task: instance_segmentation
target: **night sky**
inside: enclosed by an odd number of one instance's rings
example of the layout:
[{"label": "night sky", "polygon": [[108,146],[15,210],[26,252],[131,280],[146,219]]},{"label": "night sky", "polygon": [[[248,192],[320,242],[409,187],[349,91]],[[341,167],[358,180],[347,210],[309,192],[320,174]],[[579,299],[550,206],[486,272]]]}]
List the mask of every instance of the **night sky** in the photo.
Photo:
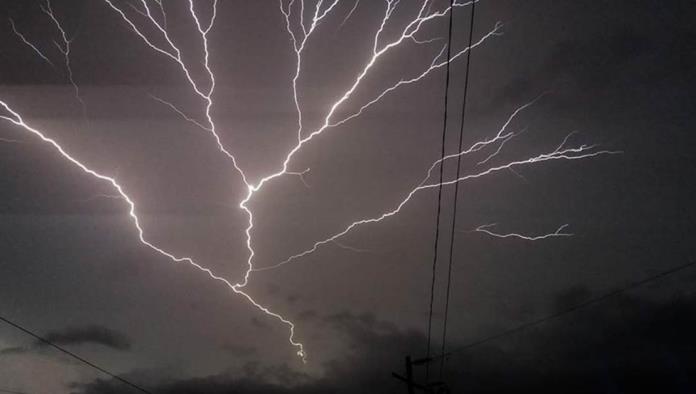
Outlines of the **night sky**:
[{"label": "night sky", "polygon": [[[515,110],[539,97],[513,119],[508,130],[517,132],[488,163],[499,144],[462,157],[463,175],[555,150],[571,132],[567,145],[621,153],[524,165],[459,183],[447,341],[448,356],[441,376],[454,392],[696,392],[696,268],[688,268],[521,331],[467,348],[480,340],[579,305],[696,259],[696,136],[695,132],[696,6],[693,1],[480,0],[475,7],[474,42],[502,23],[500,32],[472,50],[464,132],[464,147],[494,136]],[[304,344],[308,360],[304,364],[288,340],[288,327],[186,262],[176,263],[141,243],[125,203],[110,184],[85,173],[25,129],[0,118],[0,315],[154,393],[398,393],[407,390],[390,372],[404,373],[404,356],[425,356],[438,188],[418,192],[395,216],[359,227],[314,252],[275,269],[252,273],[244,290],[259,304],[295,323],[295,339]],[[147,46],[105,0],[50,0],[51,9],[71,41],[69,60],[78,96],[66,68],[60,32],[42,8],[43,0],[0,0],[0,100],[90,169],[115,178],[134,202],[146,239],[175,256],[188,256],[234,284],[242,280],[247,269],[246,213],[238,207],[249,191],[212,136],[154,98],[166,99],[193,120],[205,122],[205,102],[195,94],[178,64]],[[287,174],[268,183],[250,201],[255,268],[272,266],[343,230],[349,223],[391,211],[418,185],[441,152],[446,67],[438,68],[416,83],[401,86],[358,116],[311,139],[290,161]],[[278,0],[218,0],[215,22],[208,35],[210,63],[216,82],[211,113],[223,146],[230,150],[252,184],[278,170],[297,140],[297,117],[292,86],[297,60]],[[320,127],[333,103],[340,99],[369,61],[387,2],[340,0],[317,25],[303,51],[297,89],[305,136]],[[132,393],[137,391],[0,322],[0,392],[75,394]],[[347,117],[395,83],[421,74],[448,42],[447,14],[426,22],[416,37],[382,56],[338,112],[335,119]],[[197,84],[208,86],[203,47],[186,0],[164,0],[168,30]],[[442,210],[433,321],[433,354],[440,351],[454,192],[452,185],[442,188]],[[467,63],[464,55],[451,62],[446,154],[456,154]],[[394,41],[419,12],[422,1],[402,0],[383,28],[379,45]],[[144,16],[141,1],[112,0],[157,46],[167,44]],[[467,46],[471,7],[455,7],[452,52]],[[494,237],[473,229],[491,223],[497,234],[544,235],[563,226],[573,236],[531,240]],[[198,15],[205,25],[212,17],[212,0],[192,0]],[[305,24],[310,25],[317,1],[305,0]],[[456,160],[445,161],[444,179],[455,178]],[[299,35],[299,0],[295,1],[290,21]],[[435,0],[424,12],[442,12],[450,2]],[[41,57],[13,31],[9,21],[45,58]],[[144,0],[161,21],[156,1]],[[423,367],[416,367],[416,379],[424,381]],[[430,368],[437,379],[440,358]],[[438,166],[429,181],[437,182]]]}]

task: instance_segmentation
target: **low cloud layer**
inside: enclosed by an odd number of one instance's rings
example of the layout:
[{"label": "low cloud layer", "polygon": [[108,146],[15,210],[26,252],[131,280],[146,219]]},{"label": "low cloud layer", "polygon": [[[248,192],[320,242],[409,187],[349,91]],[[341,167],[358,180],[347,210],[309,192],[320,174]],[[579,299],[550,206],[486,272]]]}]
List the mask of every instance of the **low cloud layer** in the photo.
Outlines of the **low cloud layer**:
[{"label": "low cloud layer", "polygon": [[[692,338],[696,328],[696,296],[692,293],[659,302],[632,296],[622,296],[517,334],[451,355],[447,361],[443,376],[454,392],[529,392],[542,393],[571,392],[692,392],[696,387],[696,346]],[[400,371],[404,354],[421,354],[425,338],[420,332],[402,330],[369,314],[361,315],[341,313],[323,319],[347,337],[350,349],[326,364],[326,373],[323,379],[314,380],[285,366],[264,368],[249,363],[235,376],[222,375],[177,381],[150,388],[153,392],[166,394],[271,393],[336,393],[401,392],[405,387],[390,376],[392,371]],[[548,312],[552,313],[587,299],[592,294],[580,286],[558,295],[550,304]],[[128,388],[107,380],[98,380],[89,384],[74,387],[76,394],[104,394],[129,393]],[[440,370],[436,363],[432,370]]]},{"label": "low cloud layer", "polygon": [[[106,327],[95,325],[75,327],[70,327],[59,330],[53,330],[48,332],[43,335],[45,339],[59,346],[92,345],[97,345],[120,351],[125,351],[131,349],[131,344],[130,340],[125,334]],[[45,343],[37,340],[28,346],[14,347],[0,350],[0,355],[5,354],[18,354],[30,352],[43,349],[49,346]]]}]

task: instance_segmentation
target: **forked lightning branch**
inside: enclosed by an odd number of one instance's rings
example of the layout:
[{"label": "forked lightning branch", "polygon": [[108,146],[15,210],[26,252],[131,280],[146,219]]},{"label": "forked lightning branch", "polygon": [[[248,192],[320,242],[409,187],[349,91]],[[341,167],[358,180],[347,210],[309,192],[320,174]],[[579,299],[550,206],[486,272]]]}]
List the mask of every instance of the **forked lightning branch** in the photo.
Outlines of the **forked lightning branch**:
[{"label": "forked lightning branch", "polygon": [[[502,23],[496,23],[467,47],[447,49],[437,37],[427,37],[429,28],[443,22],[445,16],[459,8],[471,6],[472,2],[449,2],[422,0],[407,21],[395,17],[395,11],[404,5],[398,0],[384,0],[382,12],[370,37],[371,51],[365,54],[365,61],[342,92],[337,92],[335,102],[329,103],[320,126],[314,129],[307,129],[304,123],[299,81],[303,71],[305,51],[320,38],[325,25],[347,23],[361,4],[357,2],[286,0],[279,0],[278,12],[286,30],[295,61],[288,79],[296,112],[296,127],[287,131],[296,135],[297,140],[278,161],[277,169],[257,179],[251,179],[236,157],[234,143],[223,144],[221,135],[224,125],[218,124],[212,115],[216,86],[214,42],[210,42],[209,34],[221,20],[217,9],[224,5],[222,1],[187,1],[187,16],[194,26],[189,33],[200,45],[202,57],[197,59],[184,55],[182,48],[173,37],[168,22],[168,7],[163,0],[141,0],[132,2],[112,0],[102,0],[124,27],[123,33],[135,35],[143,45],[160,55],[163,61],[173,62],[180,70],[181,77],[203,109],[203,118],[196,119],[174,105],[171,98],[150,96],[170,111],[209,135],[210,141],[230,162],[230,175],[244,184],[247,193],[236,205],[246,216],[245,238],[247,251],[246,268],[243,276],[235,280],[220,276],[204,265],[190,257],[177,255],[150,241],[138,215],[137,203],[113,176],[95,171],[52,136],[50,130],[40,130],[25,120],[31,114],[22,114],[4,97],[0,96],[1,118],[53,148],[57,159],[66,160],[97,180],[109,184],[126,206],[138,240],[146,247],[176,263],[186,263],[228,288],[261,312],[287,327],[289,343],[304,362],[307,355],[303,344],[299,340],[295,323],[268,306],[260,304],[245,291],[254,272],[272,269],[298,261],[329,243],[338,243],[343,236],[364,226],[386,220],[398,214],[415,195],[462,182],[470,182],[503,171],[564,161],[585,159],[619,152],[600,149],[594,145],[571,145],[568,137],[558,142],[555,149],[495,164],[490,164],[519,133],[509,129],[517,115],[532,105],[538,98],[522,105],[503,121],[497,131],[459,152],[435,160],[429,168],[424,168],[422,181],[387,211],[336,226],[341,230],[307,246],[304,251],[271,265],[260,267],[255,265],[254,211],[249,207],[252,200],[262,198],[265,186],[284,176],[302,177],[309,170],[293,168],[293,159],[319,135],[339,131],[340,127],[370,111],[379,111],[379,104],[382,99],[406,86],[418,83],[475,48],[502,34]],[[50,68],[64,72],[85,115],[85,105],[71,67],[71,48],[74,38],[57,17],[50,0],[45,0],[41,7],[45,17],[55,29],[54,37],[29,37],[15,20],[8,21],[17,40],[25,46],[28,53],[39,57]],[[398,76],[398,82],[378,87],[377,94],[357,105],[350,100],[382,61],[393,56],[396,49],[405,50],[417,46],[432,46],[435,54],[418,74]],[[433,171],[449,161],[476,152],[488,152],[486,158],[461,176],[439,182],[432,179]],[[498,233],[494,224],[487,223],[472,231],[499,238],[513,237],[533,241],[556,237],[570,236],[564,225],[547,234]],[[58,46],[62,59],[51,59],[46,49],[48,45]],[[193,76],[202,64],[204,77]]]}]

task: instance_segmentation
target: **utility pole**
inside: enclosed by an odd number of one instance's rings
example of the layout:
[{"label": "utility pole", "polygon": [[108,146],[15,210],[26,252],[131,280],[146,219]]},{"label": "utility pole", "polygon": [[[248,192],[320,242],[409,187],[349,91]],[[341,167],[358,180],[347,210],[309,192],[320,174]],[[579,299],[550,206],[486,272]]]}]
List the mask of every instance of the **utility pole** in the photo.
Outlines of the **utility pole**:
[{"label": "utility pole", "polygon": [[426,383],[425,385],[414,382],[413,370],[413,366],[418,366],[430,363],[434,359],[430,358],[427,358],[412,360],[411,356],[405,356],[405,376],[392,372],[393,377],[406,383],[407,391],[408,394],[416,394],[416,389],[420,392],[431,394],[446,394],[450,392],[444,382],[436,382]]},{"label": "utility pole", "polygon": [[392,376],[406,383],[407,389],[408,394],[415,394],[415,389],[417,388],[426,392],[427,392],[427,388],[418,384],[414,382],[413,377],[413,364],[410,356],[405,356],[405,363],[406,375],[405,377],[393,372],[392,371]]}]

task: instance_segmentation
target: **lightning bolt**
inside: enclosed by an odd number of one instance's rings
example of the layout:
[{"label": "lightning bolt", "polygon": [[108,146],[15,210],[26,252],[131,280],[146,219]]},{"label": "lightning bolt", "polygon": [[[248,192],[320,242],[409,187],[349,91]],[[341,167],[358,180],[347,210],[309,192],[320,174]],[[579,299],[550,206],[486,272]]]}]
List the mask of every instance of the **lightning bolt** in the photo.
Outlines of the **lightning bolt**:
[{"label": "lightning bolt", "polygon": [[[379,28],[374,37],[372,55],[359,73],[350,87],[331,105],[322,125],[303,138],[300,128],[298,132],[298,143],[291,149],[283,161],[281,169],[264,177],[254,185],[249,185],[249,194],[242,204],[246,204],[256,192],[260,191],[266,183],[288,174],[290,161],[305,145],[328,129],[344,123],[347,119],[334,123],[332,121],[337,111],[349,100],[381,58],[406,41],[411,41],[426,23],[446,15],[452,9],[448,6],[445,10],[431,13],[427,13],[429,1],[424,1],[417,16],[403,28],[399,37],[381,46],[379,44],[381,35],[387,23],[390,19],[399,2],[398,0],[386,0],[387,6]],[[406,84],[416,82],[421,80],[433,71],[445,65],[447,61],[431,64],[420,76],[404,82],[388,89],[367,105],[369,107],[387,94]],[[315,15],[321,16],[314,19],[309,29],[305,27],[302,7],[300,11],[300,23],[303,33],[311,34],[316,25],[333,7],[335,3],[328,7],[324,13],[318,14],[322,1],[318,1]],[[454,60],[492,36],[498,35],[501,26],[498,22],[494,29],[470,47],[465,48],[455,54],[449,61]],[[298,48],[296,36],[292,32],[292,28],[288,27],[295,48]],[[281,1],[281,10],[286,17],[286,21],[289,21],[290,12],[283,9]],[[455,3],[455,6],[463,6],[472,4],[472,2],[465,3]],[[296,93],[294,102],[298,102]],[[299,4],[304,5],[303,0]]]},{"label": "lightning bolt", "polygon": [[[294,70],[291,78],[292,94],[297,120],[296,143],[289,148],[279,168],[254,181],[250,180],[230,148],[223,144],[219,129],[212,115],[216,85],[216,78],[210,62],[209,34],[216,24],[219,0],[212,0],[212,12],[208,21],[201,20],[193,0],[188,0],[188,14],[195,27],[195,35],[202,45],[203,57],[196,62],[187,61],[169,32],[165,2],[161,0],[136,0],[120,7],[115,0],[102,0],[144,45],[179,67],[193,94],[200,99],[204,111],[203,119],[197,119],[175,105],[173,101],[151,95],[152,99],[167,107],[183,120],[210,135],[221,153],[227,157],[246,188],[246,193],[236,206],[246,215],[245,241],[247,252],[246,269],[241,280],[234,283],[188,257],[177,256],[148,241],[138,218],[135,204],[116,179],[93,170],[66,151],[57,141],[30,125],[4,101],[0,100],[0,105],[10,115],[1,115],[0,119],[10,122],[54,148],[59,155],[89,175],[109,184],[117,194],[103,197],[122,199],[128,207],[129,216],[142,244],[173,262],[188,264],[224,285],[262,312],[286,325],[289,331],[289,341],[304,362],[306,358],[304,345],[295,339],[295,323],[255,301],[244,289],[248,285],[252,272],[277,268],[310,254],[329,242],[344,249],[360,252],[364,250],[347,246],[338,240],[361,225],[379,222],[397,214],[419,192],[487,176],[503,171],[555,160],[578,160],[617,152],[598,149],[594,146],[565,147],[569,136],[553,151],[493,166],[439,183],[430,182],[432,172],[446,161],[493,147],[498,148],[476,164],[481,167],[497,157],[506,143],[519,134],[506,130],[517,114],[534,103],[538,98],[522,106],[512,113],[495,136],[475,143],[465,150],[437,159],[428,169],[424,178],[390,211],[352,222],[341,231],[316,243],[310,248],[275,265],[264,267],[254,267],[255,250],[253,246],[254,214],[249,204],[268,183],[285,176],[296,176],[309,189],[305,176],[310,170],[296,171],[290,169],[291,161],[305,146],[328,130],[338,128],[368,111],[388,95],[403,87],[417,83],[492,38],[501,35],[502,24],[498,22],[470,46],[453,51],[449,58],[443,58],[446,47],[440,49],[421,72],[380,89],[378,93],[364,103],[357,103],[354,111],[339,117],[376,66],[398,47],[409,45],[430,45],[441,39],[419,37],[426,26],[436,22],[453,11],[451,7],[466,7],[477,1],[459,2],[440,10],[434,10],[434,1],[426,0],[421,1],[416,14],[399,27],[394,37],[386,38],[387,27],[394,23],[393,16],[401,0],[387,0],[376,31],[371,38],[372,46],[369,56],[349,85],[329,106],[320,126],[312,130],[305,130],[299,88],[305,51],[322,24],[334,14],[339,1],[316,0],[311,7],[302,0],[279,0],[279,7],[295,58]],[[40,7],[60,32],[61,42],[56,45],[64,57],[64,63],[78,99],[83,104],[70,67],[71,40],[56,17],[51,7],[50,0],[46,0],[46,6]],[[561,227],[555,233],[531,238],[518,234],[500,234],[492,232],[491,225],[483,225],[474,230],[502,238],[516,236],[528,239],[566,235]],[[16,29],[14,22],[9,19],[14,33],[41,58],[52,66],[52,61]],[[340,25],[346,24],[361,2],[356,0]],[[195,77],[202,66],[203,77]],[[133,12],[140,16],[134,19]]]},{"label": "lightning bolt", "polygon": [[50,18],[54,25],[60,33],[61,43],[54,41],[55,45],[62,54],[64,59],[64,63],[67,73],[68,79],[74,90],[74,94],[81,106],[83,115],[86,119],[86,105],[80,93],[79,87],[75,81],[70,58],[71,50],[71,46],[73,39],[69,38],[65,30],[55,15],[51,5],[50,0],[46,0],[46,5],[40,5],[41,10]]},{"label": "lightning bolt", "polygon": [[343,27],[351,17],[360,4],[360,0],[356,0],[353,6],[349,12],[347,14],[343,20],[340,26],[341,27]]},{"label": "lightning bolt", "polygon": [[80,202],[88,202],[100,199],[119,200],[123,199],[122,195],[118,194],[110,194],[100,193],[89,197],[77,200]]},{"label": "lightning bolt", "polygon": [[55,66],[48,57],[35,45],[26,38],[26,36],[19,32],[13,19],[11,18],[7,18],[14,33],[21,41],[38,55],[42,59],[47,63],[53,67]]},{"label": "lightning bolt", "polygon": [[[60,42],[54,40],[53,43],[63,57],[63,64],[66,70],[67,78],[73,88],[75,98],[80,104],[83,116],[86,120],[86,105],[80,93],[79,87],[75,81],[71,63],[71,47],[73,40],[68,35],[58,19],[55,15],[51,5],[50,0],[46,0],[45,5],[41,4],[39,6],[42,11],[50,20],[59,33],[60,38]],[[13,19],[9,18],[9,22],[14,33],[22,42],[34,51],[37,55],[51,66],[55,67],[54,63],[50,60],[48,56],[41,51],[38,46],[29,41],[26,36],[19,32]]]},{"label": "lightning bolt", "polygon": [[[202,99],[205,109],[205,123],[196,120],[188,116],[174,105],[168,101],[153,96],[154,99],[166,105],[187,121],[208,132],[213,136],[219,150],[229,158],[251,195],[253,187],[249,182],[246,175],[233,153],[224,146],[211,113],[214,104],[213,97],[216,85],[215,75],[211,68],[208,35],[216,22],[218,1],[214,0],[212,6],[212,15],[207,23],[203,23],[197,13],[193,0],[189,0],[189,13],[196,26],[197,32],[202,42],[204,54],[203,65],[208,78],[208,86],[203,86],[193,78],[193,73],[183,59],[181,50],[171,38],[166,27],[166,12],[163,2],[156,2],[160,10],[160,20],[155,16],[146,0],[141,0],[142,9],[132,6],[141,15],[145,17],[156,29],[167,45],[158,46],[142,32],[128,15],[111,0],[104,0],[106,4],[116,11],[136,35],[147,45],[152,49],[177,63],[183,72],[192,90]],[[259,310],[289,326],[289,341],[291,345],[297,348],[297,353],[305,362],[306,356],[303,344],[295,340],[295,324],[279,314],[260,304],[247,293],[241,289],[248,284],[248,277],[253,267],[252,262],[255,252],[252,246],[251,230],[253,226],[253,212],[246,206],[247,198],[237,206],[246,214],[248,223],[245,233],[246,237],[246,245],[249,255],[243,281],[235,284],[223,280],[234,292],[242,296]],[[292,174],[299,176],[305,185],[304,176],[309,170]],[[203,268],[213,276],[209,269],[196,265],[199,268]],[[216,275],[214,279],[220,280]]]},{"label": "lightning bolt", "polygon": [[[189,68],[183,60],[181,51],[171,39],[166,29],[166,14],[163,3],[158,2],[162,21],[161,24],[153,14],[146,0],[141,1],[142,8],[140,14],[146,16],[162,35],[169,47],[162,48],[152,43],[136,26],[123,10],[119,8],[110,0],[104,1],[119,14],[142,40],[153,49],[175,61],[180,66],[193,90],[205,103],[206,125],[183,116],[213,135],[219,149],[230,159],[245,184],[249,186],[246,176],[237,163],[235,156],[223,146],[214,121],[211,115],[215,85],[215,77],[210,67],[207,35],[213,27],[217,13],[217,0],[213,4],[213,14],[208,23],[204,25],[199,18],[192,0],[189,3],[190,14],[195,23],[199,35],[203,43],[204,55],[203,64],[209,78],[209,84],[205,88],[195,81]],[[175,262],[185,262],[205,273],[211,278],[224,284],[235,293],[243,297],[259,310],[287,325],[290,331],[289,343],[297,349],[297,353],[304,361],[306,356],[303,344],[295,340],[295,327],[294,323],[257,302],[241,288],[246,284],[246,275],[244,284],[234,284],[226,279],[217,275],[211,270],[199,264],[189,257],[178,257],[155,245],[146,239],[138,218],[134,201],[127,195],[116,179],[96,172],[71,155],[55,140],[25,122],[18,112],[14,111],[6,102],[0,100],[0,104],[11,116],[0,116],[0,119],[8,121],[39,137],[42,141],[51,145],[66,159],[83,171],[111,185],[129,206],[129,214],[136,229],[141,243]],[[70,66],[70,40],[52,10],[49,2],[42,9],[51,19],[59,30],[63,39],[63,45],[56,45],[66,58],[66,68]],[[11,19],[14,32],[42,58],[52,64],[46,56],[17,31]],[[240,208],[248,214],[249,228],[253,227],[253,219],[251,211],[240,203]],[[247,230],[247,246],[252,257],[253,255],[249,230]],[[79,93],[79,89],[72,78],[72,72],[69,68],[70,81]],[[172,105],[168,105],[182,115],[184,114]],[[302,177],[307,171],[295,174]],[[161,103],[169,104],[160,98]]]},{"label": "lightning bolt", "polygon": [[369,253],[370,251],[366,249],[363,249],[350,246],[342,243],[336,240],[335,240],[333,241],[332,241],[335,245],[342,249],[348,250],[357,253]]},{"label": "lightning bolt", "polygon": [[306,188],[309,189],[311,188],[309,184],[306,179],[305,175],[311,171],[311,170],[312,169],[308,168],[303,171],[299,172],[290,172],[286,173],[289,175],[293,175],[297,176]]},{"label": "lightning bolt", "polygon": [[496,233],[490,230],[490,229],[498,224],[494,223],[490,224],[481,225],[472,231],[484,233],[493,237],[500,238],[515,238],[530,241],[534,241],[558,237],[569,237],[574,235],[570,233],[561,232],[570,225],[566,224],[559,227],[556,231],[552,233],[534,236],[525,235],[516,233],[510,233],[504,234]]},{"label": "lightning bolt", "polygon": [[137,230],[138,237],[141,243],[161,255],[177,263],[186,263],[205,273],[211,278],[224,284],[235,293],[242,296],[255,307],[266,314],[277,319],[288,326],[290,330],[290,343],[298,349],[297,353],[304,361],[305,355],[303,344],[294,340],[295,325],[284,317],[270,310],[257,302],[237,285],[220,276],[216,275],[212,270],[197,263],[190,257],[183,257],[177,256],[157,246],[146,239],[136,211],[136,206],[134,202],[126,193],[116,179],[93,170],[66,151],[57,141],[35,128],[26,123],[19,113],[15,111],[4,101],[0,100],[0,104],[11,116],[0,115],[0,119],[10,122],[36,137],[53,148],[65,159],[86,173],[109,184],[127,204],[129,217]]},{"label": "lightning bolt", "polygon": [[258,309],[288,325],[290,329],[290,343],[298,349],[297,354],[304,359],[305,355],[303,344],[294,340],[295,330],[295,324],[258,303],[248,294],[243,291],[239,285],[233,284],[226,279],[215,274],[212,270],[197,263],[190,257],[180,257],[166,251],[147,240],[136,211],[135,203],[126,193],[121,185],[112,177],[105,175],[93,170],[66,151],[57,141],[35,128],[26,123],[19,113],[15,111],[4,101],[0,100],[0,104],[11,116],[0,115],[0,119],[7,121],[34,135],[53,148],[64,158],[84,172],[110,185],[128,205],[128,214],[137,231],[141,243],[163,256],[177,263],[186,263],[205,273],[211,278],[224,284],[235,293],[243,297]]},{"label": "lightning bolt", "polygon": [[[292,173],[288,168],[293,157],[309,142],[329,129],[343,124],[361,115],[366,109],[380,101],[383,97],[403,86],[418,82],[434,71],[455,60],[487,39],[500,34],[501,23],[496,23],[493,29],[472,45],[457,52],[448,60],[440,61],[442,50],[422,73],[416,77],[401,81],[381,92],[377,97],[361,107],[358,112],[340,120],[334,121],[335,114],[352,96],[358,89],[369,73],[378,63],[380,59],[405,42],[426,42],[415,39],[415,35],[429,22],[445,16],[451,11],[450,5],[441,11],[431,12],[429,0],[423,2],[417,15],[402,28],[398,37],[381,45],[381,36],[399,3],[399,0],[386,0],[386,7],[379,26],[373,38],[372,54],[350,86],[331,106],[320,127],[303,137],[301,118],[296,83],[301,67],[301,53],[307,40],[318,24],[335,7],[335,2],[321,12],[321,0],[317,3],[312,21],[308,29],[304,21],[304,1],[299,2],[299,27],[296,29],[302,32],[301,36],[295,33],[291,23],[291,16],[294,0],[290,0],[286,9],[282,0],[280,2],[281,13],[285,16],[286,28],[290,36],[296,54],[297,64],[295,75],[293,79],[293,97],[298,111],[298,142],[288,153],[283,161],[281,169],[260,179],[255,185],[249,185],[249,193],[239,206],[246,207],[249,201],[269,182]],[[254,255],[252,251],[248,263],[249,268],[242,283],[246,285],[252,272],[264,270],[272,267],[255,268],[252,263]],[[251,239],[250,233],[254,223],[250,221],[247,230],[247,240]],[[455,3],[454,7],[470,5],[474,2]],[[326,240],[322,244],[335,241],[336,237]],[[287,263],[283,262],[273,267]]]},{"label": "lightning bolt", "polygon": [[300,0],[299,3],[300,32],[295,33],[291,21],[291,16],[294,8],[295,0],[291,0],[285,9],[284,0],[280,0],[280,12],[284,15],[286,24],[286,29],[290,37],[296,57],[296,62],[295,73],[292,79],[293,98],[297,113],[298,129],[297,131],[298,143],[302,142],[302,112],[298,95],[298,90],[297,83],[300,76],[302,60],[302,53],[306,46],[308,40],[320,22],[328,15],[338,2],[338,0],[334,0],[331,4],[322,11],[321,9],[322,1],[317,1],[311,23],[308,27],[305,23],[304,11],[305,5],[305,0]]},{"label": "lightning bolt", "polygon": [[234,167],[244,183],[249,186],[245,173],[238,164],[236,157],[223,145],[222,140],[217,130],[216,124],[211,115],[211,111],[214,104],[213,97],[216,86],[215,75],[211,68],[208,35],[214,26],[216,20],[218,1],[214,0],[212,7],[213,13],[208,23],[203,25],[195,8],[193,0],[189,0],[189,11],[202,43],[204,53],[203,64],[208,81],[207,86],[195,80],[191,70],[182,57],[182,52],[169,35],[166,25],[166,14],[163,2],[156,2],[161,10],[159,19],[153,12],[147,0],[139,1],[143,9],[138,9],[134,4],[129,5],[141,15],[145,17],[158,34],[160,39],[164,40],[164,45],[157,45],[149,38],[143,32],[129,16],[111,0],[104,0],[109,7],[114,10],[138,37],[151,49],[173,61],[181,68],[189,85],[197,96],[203,101],[205,112],[205,124],[187,116],[175,106],[169,102],[153,96],[154,99],[168,106],[185,119],[208,132],[212,135],[219,150],[231,160]]},{"label": "lightning bolt", "polygon": [[[513,170],[518,167],[559,160],[579,160],[603,155],[620,154],[622,151],[599,150],[593,145],[582,145],[575,147],[566,148],[567,141],[575,132],[568,134],[557,148],[552,151],[523,159],[508,162],[440,183],[428,183],[435,168],[442,165],[445,161],[476,152],[484,148],[498,143],[498,149],[478,164],[486,162],[499,154],[503,145],[516,134],[507,130],[510,124],[519,113],[530,106],[543,96],[539,97],[515,110],[499,130],[494,137],[474,143],[468,148],[457,153],[448,155],[435,161],[430,167],[421,182],[406,195],[393,209],[378,215],[352,222],[341,231],[314,243],[311,247],[280,262],[269,266],[254,269],[254,271],[265,271],[277,268],[314,253],[322,246],[329,243],[333,243],[358,227],[368,224],[377,223],[398,214],[407,203],[420,191],[433,190],[441,186],[449,186],[459,182],[474,180],[506,170]],[[502,238],[516,236],[534,241],[535,237],[527,237],[517,234],[513,235],[497,234],[489,230],[490,225],[485,225],[478,228],[478,231]],[[541,239],[553,236],[569,236],[570,234],[560,233],[566,226],[562,226],[556,233],[538,237],[536,239]]]},{"label": "lightning bolt", "polygon": [[[297,173],[289,170],[290,161],[306,144],[329,128],[337,126],[332,123],[334,115],[359,87],[368,74],[382,57],[401,44],[413,39],[425,23],[444,16],[451,11],[451,6],[442,11],[430,13],[427,7],[429,1],[424,1],[416,17],[403,28],[399,37],[380,47],[380,36],[399,2],[398,0],[386,0],[386,8],[380,26],[375,35],[372,55],[355,78],[353,83],[331,107],[324,119],[323,125],[303,137],[302,114],[297,88],[297,81],[301,72],[302,52],[306,45],[307,41],[322,20],[335,8],[337,1],[331,2],[327,7],[322,9],[322,1],[317,1],[309,27],[305,21],[304,0],[299,1],[299,27],[293,29],[291,18],[293,7],[295,0],[290,0],[286,8],[281,0],[280,5],[281,12],[285,18],[287,30],[296,55],[296,64],[295,73],[292,80],[294,102],[296,107],[298,117],[297,144],[287,153],[280,170],[263,177],[255,184],[247,183],[248,189],[247,196],[240,202],[239,206],[248,213],[248,226],[245,231],[249,253],[247,264],[248,268],[240,285],[244,287],[248,284],[251,273],[260,269],[254,267],[253,262],[255,252],[252,245],[253,215],[248,205],[256,193],[262,190],[263,186],[269,182],[286,175],[297,175]],[[447,61],[433,64],[419,77],[392,87],[389,91],[378,96],[380,98],[399,87],[409,83],[414,83],[422,79],[431,72],[443,66]],[[498,34],[500,24],[496,24],[495,28],[475,44],[460,51],[448,61],[452,61],[488,38]],[[455,3],[455,6],[467,6],[473,2]]]}]

